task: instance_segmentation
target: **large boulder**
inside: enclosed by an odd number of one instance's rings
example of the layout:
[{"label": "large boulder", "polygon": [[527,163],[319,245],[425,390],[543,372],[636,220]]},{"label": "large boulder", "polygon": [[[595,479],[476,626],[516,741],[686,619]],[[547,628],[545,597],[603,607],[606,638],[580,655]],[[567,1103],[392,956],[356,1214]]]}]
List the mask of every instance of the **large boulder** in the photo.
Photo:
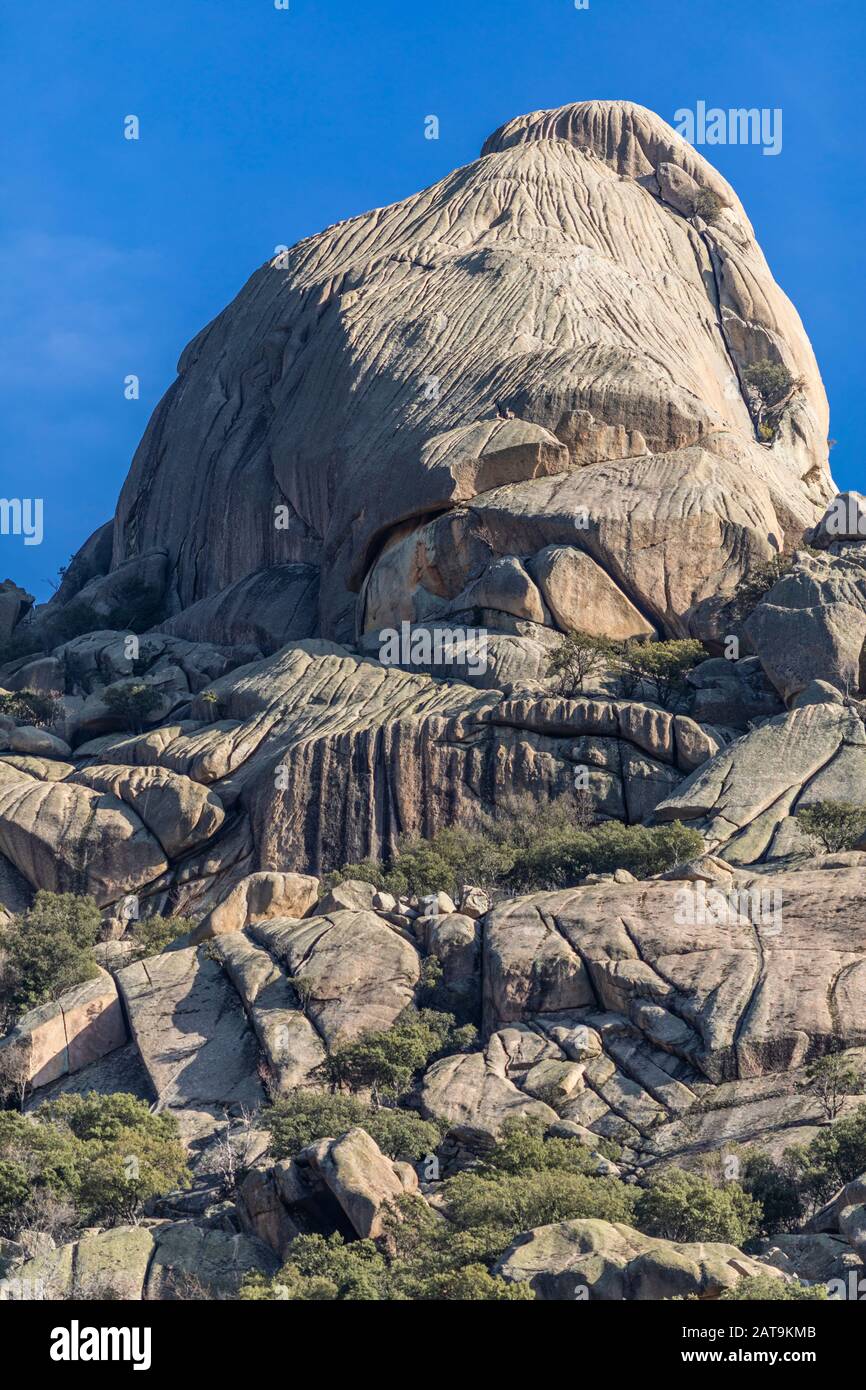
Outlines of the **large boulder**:
[{"label": "large boulder", "polygon": [[649,1237],[624,1224],[589,1219],[568,1221],[535,1229],[519,1237],[493,1269],[508,1282],[528,1282],[541,1300],[597,1301],[654,1300],[677,1298],[716,1299],[723,1291],[735,1287],[741,1277],[781,1273],[743,1254],[736,1246],[717,1242],[681,1243]]},{"label": "large boulder", "polygon": [[0,1040],[0,1071],[10,1079],[16,1076],[36,1089],[84,1068],[127,1043],[127,1030],[115,983],[108,973],[101,971],[96,977],[65,991],[55,1000],[29,1011],[20,1018],[10,1033]]},{"label": "large boulder", "polygon": [[169,860],[174,860],[196,845],[211,838],[224,822],[225,812],[217,793],[183,776],[159,767],[119,767],[106,764],[95,764],[72,774],[68,782],[110,794],[130,807],[160,844]]},{"label": "large boulder", "polygon": [[672,881],[590,886],[503,902],[488,916],[485,937],[485,1018],[488,1029],[516,1019],[539,1019],[588,1004],[632,1019],[652,1043],[689,1063],[714,1082],[790,1070],[832,1047],[866,1044],[863,991],[866,986],[866,911],[861,909],[864,879],[862,868],[777,873],[773,878],[741,876],[731,889]]},{"label": "large boulder", "polygon": [[114,795],[66,782],[43,781],[5,762],[0,765],[0,851],[36,889],[90,894],[102,906],[149,884],[169,866],[162,846],[132,809]]},{"label": "large boulder", "polygon": [[198,924],[193,939],[196,943],[207,938],[239,931],[252,924],[275,918],[302,918],[317,900],[319,881],[315,876],[291,873],[261,872],[247,876]]},{"label": "large boulder", "polygon": [[733,744],[719,750],[655,806],[652,817],[657,823],[680,819],[700,829],[710,850],[723,852],[726,861],[745,865],[808,853],[811,845],[796,823],[796,812],[826,800],[866,805],[866,725],[860,708],[824,698],[820,703],[808,703],[763,723]]},{"label": "large boulder", "polygon": [[11,635],[15,627],[30,610],[34,602],[34,597],[8,578],[0,582],[0,641],[5,642]]},{"label": "large boulder", "polygon": [[212,1134],[225,1111],[242,1106],[255,1111],[263,1102],[263,1091],[257,1070],[258,1046],[239,997],[219,964],[189,947],[139,961],[120,970],[116,977],[133,1036],[159,1106],[176,1112],[186,1139]]},{"label": "large boulder", "polygon": [[[177,379],[153,414],[117,506],[111,575],[90,580],[81,594],[102,605],[107,585],[124,566],[142,566],[156,543],[167,551],[168,596],[178,631],[230,633],[231,587],[260,573],[303,564],[320,568],[319,631],[346,641],[362,630],[458,613],[476,598],[493,628],[508,632],[515,615],[539,628],[573,612],[574,572],[594,575],[586,611],[674,635],[714,627],[706,607],[730,592],[746,569],[795,541],[817,520],[832,492],[827,466],[827,405],[811,349],[796,313],[772,279],[737,195],[719,174],[659,117],[632,102],[588,101],[516,118],[489,137],[480,159],[407,200],[334,225],[261,266],[234,300],[184,351]],[[744,383],[747,366],[767,357],[786,366],[796,384],[778,417],[772,442],[758,440],[754,399]],[[584,558],[564,558],[544,606],[516,571],[553,546]],[[721,212],[710,224],[691,214],[704,189],[718,196]],[[198,609],[186,628],[180,613],[213,598],[224,611]],[[204,527],[209,545],[189,545]]]},{"label": "large boulder", "polygon": [[291,978],[302,982],[306,1011],[329,1049],[354,1039],[363,1032],[387,1030],[411,1000],[421,971],[418,952],[405,938],[373,912],[341,911],[297,921],[278,919],[257,922],[249,928],[250,937],[276,959]]},{"label": "large boulder", "polygon": [[746,636],[780,695],[789,702],[815,679],[825,680],[847,695],[866,689],[866,548],[861,537],[858,543],[833,545],[834,553],[798,553],[791,571],[781,578],[754,609],[745,624]]}]

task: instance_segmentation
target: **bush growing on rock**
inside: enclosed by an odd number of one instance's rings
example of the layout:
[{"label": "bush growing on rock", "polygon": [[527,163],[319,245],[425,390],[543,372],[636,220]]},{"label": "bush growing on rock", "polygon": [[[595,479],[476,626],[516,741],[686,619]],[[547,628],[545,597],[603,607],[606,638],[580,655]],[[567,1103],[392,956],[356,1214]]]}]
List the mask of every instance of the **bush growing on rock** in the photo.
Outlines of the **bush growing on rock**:
[{"label": "bush growing on rock", "polygon": [[191,931],[196,926],[192,919],[174,915],[166,917],[155,915],[137,920],[128,935],[134,946],[133,959],[141,959],[161,953],[168,946]]},{"label": "bush growing on rock", "polygon": [[668,1169],[641,1191],[636,1203],[634,1224],[645,1234],[679,1242],[720,1241],[741,1246],[760,1231],[762,1211],[758,1203],[737,1182],[729,1181],[717,1186],[701,1175],[683,1170]]},{"label": "bush growing on rock", "polygon": [[27,690],[0,695],[0,714],[13,719],[16,724],[31,725],[35,727],[44,727],[54,722],[58,715],[59,709],[57,701],[51,697]]},{"label": "bush growing on rock", "polygon": [[770,560],[751,569],[739,580],[734,593],[733,608],[737,620],[742,623],[771,590],[791,569],[793,561],[792,555],[775,554]]},{"label": "bush growing on rock", "polygon": [[656,702],[665,707],[681,704],[687,689],[686,677],[689,671],[706,658],[707,653],[702,643],[694,640],[677,639],[668,641],[648,642],[626,641],[615,649],[613,666],[626,690],[635,691],[642,681],[653,687]]},{"label": "bush growing on rock", "polygon": [[[146,1200],[189,1183],[188,1165],[175,1118],[167,1113],[151,1114],[149,1104],[123,1092],[103,1096],[93,1092],[82,1095],[68,1095],[45,1105],[33,1117],[7,1112],[0,1113],[0,1229],[13,1240],[22,1228],[38,1226],[39,1212],[46,1199],[67,1203],[75,1226],[133,1221]],[[21,1191],[27,1192],[22,1205]]]},{"label": "bush growing on rock", "polygon": [[521,1174],[460,1173],[447,1183],[445,1201],[449,1218],[462,1230],[483,1229],[494,1233],[494,1245],[504,1250],[518,1234],[536,1227],[578,1218],[590,1218],[635,1225],[635,1190],[617,1178],[596,1176],[562,1169],[551,1169]]},{"label": "bush growing on rock", "polygon": [[624,695],[634,694],[641,682],[645,682],[653,688],[656,700],[664,706],[680,702],[687,688],[685,678],[688,672],[707,655],[702,643],[694,640],[645,641],[629,640],[618,642],[581,633],[571,633],[563,637],[551,654],[546,675],[556,678],[557,691],[564,696],[574,698],[582,694],[586,679],[607,670],[618,677]]},{"label": "bush growing on rock", "polygon": [[39,890],[31,908],[0,929],[0,1020],[5,1031],[18,1016],[32,1008],[55,999],[66,990],[99,974],[93,952],[98,936],[101,919],[99,908],[92,898]]},{"label": "bush growing on rock", "polygon": [[655,827],[628,826],[612,821],[592,828],[584,806],[577,797],[563,796],[545,805],[524,797],[519,804],[482,819],[478,828],[455,828],[440,831],[428,841],[417,837],[403,841],[396,857],[387,866],[371,861],[348,865],[328,878],[331,884],[350,878],[362,879],[398,897],[412,892],[421,896],[441,889],[456,897],[462,883],[470,882],[490,890],[529,891],[573,885],[586,874],[625,868],[641,879],[662,872],[703,853],[704,845],[699,832],[676,821]]},{"label": "bush growing on rock", "polygon": [[39,625],[39,646],[44,651],[50,651],[54,648],[79,636],[108,627],[107,623],[86,600],[76,597],[56,611],[50,611]]},{"label": "bush growing on rock", "polygon": [[804,1219],[804,1204],[794,1167],[789,1163],[777,1164],[768,1155],[756,1150],[746,1150],[742,1167],[741,1186],[759,1205],[763,1213],[761,1231],[768,1235],[797,1229]]},{"label": "bush growing on rock", "polygon": [[116,592],[114,604],[101,625],[108,629],[138,633],[143,633],[159,621],[163,614],[163,599],[161,590],[155,586],[149,586],[139,579],[129,579]]},{"label": "bush growing on rock", "polygon": [[[544,1124],[537,1120],[520,1117],[512,1117],[504,1122],[500,1136],[481,1166],[481,1172],[492,1174],[506,1173],[517,1174],[556,1170],[593,1175],[597,1169],[597,1160],[593,1151],[572,1138],[546,1137]],[[609,1160],[614,1161],[621,1155],[621,1148],[615,1141],[599,1137],[596,1151]]]},{"label": "bush growing on rock", "polygon": [[825,1301],[828,1296],[826,1285],[821,1284],[809,1286],[798,1280],[783,1280],[769,1274],[743,1277],[733,1286],[720,1293],[720,1299],[724,1301]]},{"label": "bush growing on rock", "polygon": [[385,1155],[392,1159],[415,1161],[436,1149],[441,1137],[438,1125],[422,1119],[412,1111],[394,1108],[372,1107],[354,1096],[300,1091],[279,1100],[261,1116],[262,1124],[272,1133],[270,1152],[275,1159],[291,1158],[318,1139],[343,1133],[354,1126],[362,1126]]},{"label": "bush growing on rock", "polygon": [[719,195],[712,189],[707,186],[698,190],[692,204],[692,215],[701,217],[705,221],[712,224],[717,220],[725,205]]},{"label": "bush growing on rock", "polygon": [[756,1151],[745,1150],[741,1185],[763,1208],[762,1230],[767,1234],[797,1229],[841,1188],[866,1171],[866,1105],[861,1105],[850,1114],[821,1129],[808,1144],[788,1147],[778,1162]]},{"label": "bush growing on rock", "polygon": [[161,696],[153,686],[140,682],[125,682],[106,688],[102,694],[102,700],[109,709],[123,720],[125,725],[134,733],[142,732],[145,720],[161,704]]},{"label": "bush growing on rock", "polygon": [[835,1191],[866,1171],[866,1105],[861,1104],[853,1112],[820,1131],[808,1145],[791,1147],[784,1157],[794,1164],[799,1176],[801,1189],[818,1204],[829,1199]]},{"label": "bush growing on rock", "polygon": [[332,1088],[353,1091],[370,1090],[376,1105],[383,1096],[393,1100],[409,1089],[414,1077],[439,1057],[471,1048],[477,1035],[471,1026],[457,1027],[454,1016],[428,1009],[417,1010],[405,1009],[388,1031],[368,1031],[356,1040],[332,1050],[323,1066]]},{"label": "bush growing on rock", "polygon": [[842,1054],[833,1053],[811,1061],[806,1070],[808,1086],[817,1096],[827,1119],[833,1121],[837,1118],[846,1097],[863,1091],[863,1079],[860,1068]]},{"label": "bush growing on rock", "polygon": [[765,406],[772,407],[780,402],[795,384],[795,380],[790,371],[780,362],[775,362],[768,358],[763,358],[743,369],[743,377],[745,382],[756,390]]},{"label": "bush growing on rock", "polygon": [[797,824],[805,834],[818,841],[826,852],[836,853],[852,849],[866,836],[866,807],[842,801],[825,800],[796,812]]},{"label": "bush growing on rock", "polygon": [[703,841],[698,831],[676,820],[656,827],[628,826],[612,821],[588,831],[558,834],[516,854],[513,865],[507,876],[507,886],[518,892],[558,888],[573,885],[589,873],[609,873],[619,868],[626,869],[638,878],[650,877],[703,854]]},{"label": "bush growing on rock", "polygon": [[459,1242],[448,1242],[445,1222],[408,1201],[402,1205],[401,1220],[391,1222],[387,1256],[375,1241],[363,1240],[346,1243],[340,1234],[300,1236],[291,1243],[285,1265],[270,1281],[258,1276],[247,1277],[241,1289],[242,1300],[337,1301],[531,1301],[535,1294],[524,1284],[511,1284],[491,1274],[483,1262],[461,1262]]},{"label": "bush growing on rock", "polygon": [[614,647],[610,640],[576,631],[565,635],[551,654],[546,671],[547,676],[555,679],[557,691],[565,697],[575,697],[583,692],[585,682],[589,677],[600,675],[609,663],[613,654]]}]

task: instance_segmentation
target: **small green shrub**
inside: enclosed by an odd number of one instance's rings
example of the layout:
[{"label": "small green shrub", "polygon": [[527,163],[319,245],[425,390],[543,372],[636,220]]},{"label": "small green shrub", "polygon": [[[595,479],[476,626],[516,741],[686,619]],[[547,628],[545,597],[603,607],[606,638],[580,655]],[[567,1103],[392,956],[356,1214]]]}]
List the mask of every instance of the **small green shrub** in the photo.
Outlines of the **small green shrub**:
[{"label": "small green shrub", "polygon": [[340,1234],[299,1236],[290,1244],[286,1264],[270,1281],[257,1274],[246,1278],[239,1294],[243,1300],[334,1301],[532,1301],[534,1294],[525,1284],[510,1284],[492,1275],[482,1262],[461,1262],[459,1254],[447,1250],[443,1232],[432,1227],[422,1214],[407,1208],[403,1221],[393,1226],[390,1243],[395,1252],[388,1258],[371,1239],[346,1243]]},{"label": "small green shrub", "polygon": [[813,806],[796,811],[795,816],[798,825],[803,832],[819,842],[826,852],[835,853],[852,849],[866,836],[866,807],[842,801],[824,800]]},{"label": "small green shrub", "polygon": [[592,827],[583,802],[565,794],[546,804],[523,797],[493,817],[480,817],[478,828],[456,827],[440,831],[429,840],[414,837],[403,841],[396,857],[387,865],[369,861],[347,865],[327,878],[329,885],[348,879],[362,879],[398,896],[413,893],[422,895],[442,889],[455,898],[462,884],[471,883],[491,890],[528,891],[570,886],[590,872],[609,872],[622,867],[640,877],[649,877],[702,854],[704,847],[699,832],[676,821],[651,828],[611,822]]},{"label": "small green shrub", "polygon": [[653,687],[656,701],[664,707],[681,703],[687,689],[686,675],[708,655],[702,643],[687,638],[667,641],[649,642],[626,641],[616,648],[612,666],[619,676],[621,684],[633,692],[642,681]]},{"label": "small green shrub", "polygon": [[796,1230],[804,1219],[804,1208],[803,1199],[795,1172],[790,1164],[778,1164],[761,1151],[747,1150],[744,1156],[741,1180],[742,1187],[761,1207],[763,1214],[761,1229],[766,1235]]},{"label": "small green shrub", "polygon": [[149,586],[139,579],[130,579],[120,586],[115,594],[115,601],[106,617],[100,625],[111,630],[143,633],[155,625],[162,617],[164,604],[162,590],[156,586]]},{"label": "small green shrub", "polygon": [[56,611],[50,611],[47,616],[40,621],[39,628],[40,637],[44,650],[49,651],[55,647],[91,632],[108,628],[109,625],[85,599],[74,598]]},{"label": "small green shrub", "polygon": [[408,1089],[414,1077],[438,1057],[470,1048],[476,1039],[475,1029],[468,1027],[457,1028],[454,1016],[430,1010],[405,1009],[389,1030],[367,1032],[354,1041],[332,1050],[323,1066],[332,1088],[353,1091],[370,1090],[375,1102],[381,1097],[397,1098]]},{"label": "small green shrub", "polygon": [[337,1136],[356,1126],[362,1126],[389,1158],[414,1161],[436,1150],[441,1138],[438,1124],[422,1120],[415,1112],[395,1108],[373,1107],[352,1095],[298,1091],[276,1101],[261,1117],[261,1122],[272,1134],[270,1153],[276,1159],[292,1158],[304,1148],[321,1138]]},{"label": "small green shrub", "polygon": [[151,685],[140,682],[125,682],[108,687],[103,692],[101,698],[108,708],[123,720],[125,726],[135,733],[140,733],[149,714],[159,707],[162,698],[159,692]]},{"label": "small green shrub", "polygon": [[[539,1121],[522,1117],[514,1117],[505,1121],[495,1145],[483,1161],[480,1171],[485,1175],[511,1174],[516,1175],[553,1170],[594,1175],[597,1168],[597,1161],[592,1150],[572,1138],[545,1137],[545,1126]],[[599,1137],[594,1150],[614,1162],[621,1155],[621,1147],[614,1141]]]},{"label": "small green shrub", "polygon": [[719,1241],[741,1246],[760,1231],[762,1214],[760,1206],[737,1182],[729,1181],[717,1186],[704,1177],[684,1170],[668,1169],[641,1191],[636,1203],[634,1224],[647,1235],[682,1242]]},{"label": "small green shrub", "polygon": [[816,1174],[826,1175],[826,1181],[820,1184],[828,1196],[866,1171],[866,1105],[861,1104],[849,1115],[836,1119],[832,1125],[822,1129],[805,1148],[795,1147],[786,1153],[793,1158],[801,1172],[806,1172],[813,1180]]},{"label": "small green shrub", "polygon": [[764,405],[770,407],[778,404],[795,384],[795,379],[783,363],[773,361],[767,358],[763,358],[743,369],[743,379],[757,391]]},{"label": "small green shrub", "polygon": [[0,981],[0,1004],[7,1027],[22,1013],[56,998],[66,990],[97,975],[98,968],[93,955],[101,920],[99,908],[93,899],[69,894],[56,894],[42,890],[38,892],[30,909],[0,929],[0,949],[3,959]]},{"label": "small green shrub", "polygon": [[572,1219],[589,1218],[634,1225],[635,1196],[633,1188],[615,1177],[602,1177],[559,1169],[549,1169],[525,1174],[504,1173],[493,1175],[468,1172],[459,1174],[446,1184],[445,1199],[449,1218],[460,1229],[491,1229],[497,1232],[496,1240],[504,1249],[517,1234],[537,1227]]},{"label": "small green shrub", "polygon": [[707,223],[715,223],[725,206],[720,196],[712,188],[705,187],[699,189],[693,201],[692,208],[692,215],[701,217]]},{"label": "small green shrub", "polygon": [[585,681],[590,677],[601,674],[611,659],[613,647],[608,639],[576,631],[563,636],[559,644],[551,653],[546,671],[547,677],[555,677],[557,690],[565,697],[574,697],[582,693]]},{"label": "small green shrub", "polygon": [[723,1291],[720,1295],[721,1301],[824,1301],[828,1296],[826,1285],[807,1286],[798,1280],[787,1281],[768,1274],[741,1278],[734,1286]]},{"label": "small green shrub", "polygon": [[161,953],[168,946],[191,931],[195,924],[193,920],[182,916],[163,916],[156,915],[137,920],[128,934],[135,947],[133,958],[142,959]]},{"label": "small green shrub", "polygon": [[[66,1095],[41,1107],[32,1117],[0,1112],[0,1228],[13,1240],[18,1230],[30,1223],[34,1208],[45,1195],[71,1204],[79,1227],[134,1220],[145,1201],[189,1184],[189,1170],[176,1119],[166,1112],[152,1115],[148,1103],[125,1093],[102,1095],[93,1092],[82,1095]],[[25,1200],[15,1200],[24,1182],[27,1188]]]},{"label": "small green shrub", "polygon": [[704,851],[703,839],[698,831],[676,820],[655,827],[627,826],[617,822],[609,822],[592,830],[555,835],[516,854],[513,865],[506,878],[507,886],[517,892],[554,889],[574,885],[589,873],[608,873],[622,867],[639,878],[648,878],[701,855]]},{"label": "small green shrub", "polygon": [[60,712],[57,700],[50,696],[27,690],[0,695],[0,714],[12,719],[19,725],[31,725],[37,727],[44,727],[54,722]]},{"label": "small green shrub", "polygon": [[752,568],[739,580],[734,593],[732,603],[735,616],[739,622],[743,622],[781,579],[790,572],[793,562],[792,555],[776,554],[768,561]]}]

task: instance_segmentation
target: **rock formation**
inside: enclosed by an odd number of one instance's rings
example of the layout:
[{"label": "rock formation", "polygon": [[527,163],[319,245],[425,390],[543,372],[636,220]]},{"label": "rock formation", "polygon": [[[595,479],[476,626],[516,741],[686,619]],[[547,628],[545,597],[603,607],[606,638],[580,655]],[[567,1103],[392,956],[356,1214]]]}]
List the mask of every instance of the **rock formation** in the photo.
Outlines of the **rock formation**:
[{"label": "rock formation", "polygon": [[[797,313],[774,282],[734,190],[656,115],[626,102],[589,102],[519,117],[490,136],[478,160],[403,202],[338,224],[270,260],[187,348],[137,451],[114,517],[82,546],[52,601],[40,608],[10,580],[0,586],[0,923],[24,911],[38,889],[90,895],[103,912],[99,976],[22,1015],[0,1043],[0,1068],[19,1076],[31,1113],[63,1093],[126,1091],[175,1116],[194,1168],[194,1191],[160,1198],[141,1226],[87,1232],[56,1250],[15,1253],[9,1267],[70,1297],[120,1278],[122,1297],[173,1297],[185,1279],[230,1297],[250,1270],[270,1278],[299,1233],[388,1241],[387,1217],[407,1194],[437,1212],[437,1187],[354,1123],[276,1161],[264,1135],[229,1203],[214,1176],[229,1116],[262,1114],[272,1100],[322,1091],[332,1054],[425,1008],[433,978],[480,1036],[417,1070],[409,1108],[440,1130],[443,1177],[478,1166],[517,1116],[586,1148],[598,1167],[643,1185],[672,1165],[692,1170],[723,1147],[750,1146],[773,1158],[818,1134],[829,1119],[809,1081],[809,1063],[837,1049],[857,1068],[866,1060],[866,837],[844,853],[817,855],[796,813],[832,801],[866,807],[866,554],[856,495],[835,500],[827,462],[827,401]],[[343,864],[394,857],[404,839],[469,824],[527,792],[541,806],[572,790],[578,768],[594,819],[634,826],[682,822],[701,832],[705,854],[643,882],[624,871],[496,902],[479,887],[402,899],[365,881],[319,882]],[[756,1272],[825,1281],[864,1250],[863,1180],[849,1184],[806,1229],[770,1237],[753,1258],[730,1246],[653,1239],[622,1223],[580,1218],[521,1232],[492,1272],[545,1298],[713,1297]],[[572,630],[618,641],[699,638],[707,648],[677,702],[603,672],[564,694],[549,679],[550,654]],[[143,919],[183,914],[195,925],[168,949],[141,959],[123,913],[129,899]],[[757,397],[751,369],[769,361],[789,384],[770,415]],[[742,621],[740,584],[772,560],[776,579]],[[473,661],[472,632],[484,636],[484,660]],[[399,656],[384,657],[384,633],[398,639]]]}]

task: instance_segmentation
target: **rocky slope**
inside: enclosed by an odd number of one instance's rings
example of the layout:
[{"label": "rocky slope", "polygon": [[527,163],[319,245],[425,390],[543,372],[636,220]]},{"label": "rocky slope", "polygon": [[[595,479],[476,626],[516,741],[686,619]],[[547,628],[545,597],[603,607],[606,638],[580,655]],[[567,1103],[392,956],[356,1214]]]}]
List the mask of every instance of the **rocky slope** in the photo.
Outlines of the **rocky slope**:
[{"label": "rocky slope", "polygon": [[[808,1062],[838,1047],[860,1066],[866,1046],[866,856],[815,856],[795,813],[828,800],[866,805],[866,708],[858,701],[866,639],[866,533],[835,496],[827,465],[827,400],[798,315],[774,282],[734,190],[657,116],[627,102],[589,102],[515,119],[489,138],[478,160],[404,202],[334,226],[267,263],[187,349],[137,451],[114,518],[81,548],[53,601],[39,610],[10,580],[0,588],[0,636],[8,647],[0,688],[54,702],[38,724],[0,714],[0,907],[8,920],[40,889],[92,895],[104,915],[100,976],[25,1015],[0,1044],[0,1058],[26,1070],[32,1110],[64,1091],[130,1092],[175,1115],[194,1162],[197,1188],[165,1199],[142,1227],[95,1232],[14,1268],[68,1296],[123,1270],[124,1297],[163,1297],[186,1277],[228,1295],[250,1269],[271,1275],[299,1231],[381,1237],[381,1212],[402,1193],[419,1194],[436,1210],[436,1190],[356,1127],[275,1163],[262,1140],[231,1203],[222,1202],[214,1167],[227,1115],[320,1086],[328,1056],[422,1002],[430,960],[438,960],[450,997],[481,1024],[477,1044],[434,1061],[417,1080],[412,1104],[443,1127],[443,1174],[477,1163],[511,1116],[529,1116],[591,1148],[612,1137],[623,1147],[619,1171],[636,1183],[731,1145],[754,1145],[772,1157],[822,1130],[827,1115],[805,1083]],[[542,805],[573,789],[578,767],[595,817],[635,825],[682,821],[701,831],[706,855],[644,883],[624,874],[491,904],[482,893],[399,902],[361,882],[320,893],[319,877],[348,862],[392,857],[403,835],[431,836],[527,793]],[[818,1280],[862,1251],[862,1192],[853,1188],[816,1229],[751,1259],[727,1245],[670,1246],[615,1222],[575,1220],[524,1233],[496,1266],[501,1279],[558,1299],[589,1283],[592,1298],[710,1296],[764,1267]],[[699,637],[708,647],[677,707],[599,676],[578,696],[557,695],[545,673],[552,647],[573,628],[613,639]],[[382,632],[406,622],[410,637],[459,626],[483,632],[487,655],[382,657]],[[175,950],[136,960],[122,913],[131,895],[141,915],[184,913],[197,925]],[[741,624],[733,600],[741,579],[782,553],[789,568]],[[785,367],[790,388],[768,417],[748,376],[765,360]],[[736,906],[721,918],[693,913],[710,891]],[[131,683],[148,697],[133,719],[121,699]],[[148,621],[126,619],[131,595]]]}]

